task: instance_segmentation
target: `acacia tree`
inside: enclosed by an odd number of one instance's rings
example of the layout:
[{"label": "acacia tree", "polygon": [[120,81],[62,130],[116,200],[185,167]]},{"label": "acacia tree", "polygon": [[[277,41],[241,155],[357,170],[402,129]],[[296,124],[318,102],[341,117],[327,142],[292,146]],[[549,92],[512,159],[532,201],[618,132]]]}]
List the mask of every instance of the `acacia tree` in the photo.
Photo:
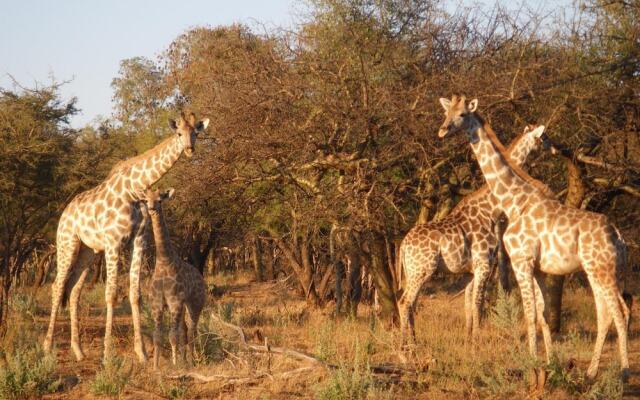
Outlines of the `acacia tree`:
[{"label": "acacia tree", "polygon": [[[554,140],[576,151],[573,161],[582,164],[587,193],[581,206],[610,214],[633,242],[639,215],[623,220],[621,200],[637,202],[638,153],[637,114],[637,45],[637,10],[631,5],[593,3],[582,23],[546,25],[535,15],[514,14],[498,6],[489,13],[479,7],[447,13],[439,3],[427,1],[320,0],[311,2],[296,31],[257,34],[244,26],[193,29],[175,40],[157,65],[141,58],[124,62],[121,75],[115,81],[120,135],[156,141],[169,114],[185,106],[212,119],[209,137],[200,138],[194,162],[174,167],[166,180],[181,187],[171,220],[183,222],[174,231],[183,238],[185,253],[200,261],[215,247],[255,246],[256,238],[274,244],[297,281],[299,290],[313,304],[323,303],[334,286],[338,305],[345,298],[352,313],[357,308],[360,271],[372,273],[385,313],[394,314],[396,244],[413,224],[443,218],[458,200],[484,182],[471,153],[457,143],[436,141],[435,129],[442,120],[435,98],[461,92],[480,98],[484,114],[505,143],[529,123],[544,123]],[[568,183],[560,160],[535,162],[530,172],[561,192]],[[254,260],[261,257],[256,246]]]},{"label": "acacia tree", "polygon": [[0,326],[6,322],[9,292],[13,282],[18,276],[29,257],[50,238],[53,231],[55,217],[59,214],[69,198],[83,182],[74,172],[73,148],[75,132],[68,128],[69,117],[76,113],[75,99],[65,102],[58,95],[58,85],[32,90],[25,89],[18,92],[4,90],[0,91]]}]

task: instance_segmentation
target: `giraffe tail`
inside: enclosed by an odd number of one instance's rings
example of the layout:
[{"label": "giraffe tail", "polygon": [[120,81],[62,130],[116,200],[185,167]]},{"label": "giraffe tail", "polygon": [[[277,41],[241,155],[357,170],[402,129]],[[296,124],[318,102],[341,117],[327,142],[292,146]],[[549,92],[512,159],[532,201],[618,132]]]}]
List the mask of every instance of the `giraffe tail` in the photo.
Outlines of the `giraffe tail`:
[{"label": "giraffe tail", "polygon": [[627,245],[621,233],[615,225],[612,226],[615,232],[615,241],[616,249],[618,253],[616,269],[617,280],[620,285],[621,294],[619,300],[621,303],[625,304],[628,310],[628,330],[630,325],[631,310],[633,303],[633,296],[627,290],[627,281],[629,277],[629,266]]},{"label": "giraffe tail", "polygon": [[63,292],[61,300],[61,305],[64,310],[68,307],[70,294],[72,289],[72,282],[71,284],[72,279],[67,279],[66,283],[65,283]]}]

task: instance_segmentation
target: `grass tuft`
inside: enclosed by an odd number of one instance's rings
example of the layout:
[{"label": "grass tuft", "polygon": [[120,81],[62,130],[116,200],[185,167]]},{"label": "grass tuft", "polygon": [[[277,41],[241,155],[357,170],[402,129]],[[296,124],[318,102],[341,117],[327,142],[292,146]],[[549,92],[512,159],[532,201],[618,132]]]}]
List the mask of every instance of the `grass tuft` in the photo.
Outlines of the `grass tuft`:
[{"label": "grass tuft", "polygon": [[118,357],[114,357],[106,362],[106,364],[98,371],[94,380],[90,386],[91,392],[96,395],[104,395],[114,397],[119,396],[129,381],[133,368],[125,369],[124,360]]}]

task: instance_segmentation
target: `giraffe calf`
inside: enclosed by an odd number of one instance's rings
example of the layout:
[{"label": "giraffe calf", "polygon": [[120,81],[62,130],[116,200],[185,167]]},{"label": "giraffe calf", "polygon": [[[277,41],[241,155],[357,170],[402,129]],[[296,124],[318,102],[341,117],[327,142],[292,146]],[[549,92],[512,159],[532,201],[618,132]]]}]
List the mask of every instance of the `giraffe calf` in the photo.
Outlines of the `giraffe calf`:
[{"label": "giraffe calf", "polygon": [[170,341],[172,349],[172,363],[176,365],[178,354],[185,360],[184,342],[185,334],[191,357],[193,357],[194,342],[198,320],[205,303],[206,295],[205,285],[203,277],[194,266],[180,259],[173,249],[162,208],[163,201],[172,198],[175,189],[170,189],[166,191],[147,190],[141,200],[145,205],[150,217],[153,229],[156,252],[155,265],[151,286],[151,305],[154,322],[154,368],[158,368],[159,362],[162,334],[162,317],[165,304],[169,310],[171,316]]}]

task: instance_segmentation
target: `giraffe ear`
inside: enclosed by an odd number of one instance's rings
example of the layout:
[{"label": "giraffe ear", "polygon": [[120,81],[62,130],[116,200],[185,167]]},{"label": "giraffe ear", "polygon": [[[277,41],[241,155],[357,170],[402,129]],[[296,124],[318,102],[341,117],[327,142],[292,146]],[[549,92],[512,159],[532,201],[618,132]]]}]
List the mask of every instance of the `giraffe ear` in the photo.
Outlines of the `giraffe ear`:
[{"label": "giraffe ear", "polygon": [[468,105],[468,111],[471,112],[475,112],[477,108],[478,103],[478,99],[474,99],[470,101]]},{"label": "giraffe ear", "polygon": [[171,129],[176,130],[177,130],[178,126],[177,127],[177,123],[174,119],[170,119],[169,121],[169,125]]},{"label": "giraffe ear", "polygon": [[205,130],[208,126],[210,120],[208,119],[210,118],[204,118],[197,123],[195,127],[198,132]]},{"label": "giraffe ear", "polygon": [[451,105],[451,100],[445,98],[441,98],[439,99],[440,103],[445,110],[446,111],[448,111]]}]

